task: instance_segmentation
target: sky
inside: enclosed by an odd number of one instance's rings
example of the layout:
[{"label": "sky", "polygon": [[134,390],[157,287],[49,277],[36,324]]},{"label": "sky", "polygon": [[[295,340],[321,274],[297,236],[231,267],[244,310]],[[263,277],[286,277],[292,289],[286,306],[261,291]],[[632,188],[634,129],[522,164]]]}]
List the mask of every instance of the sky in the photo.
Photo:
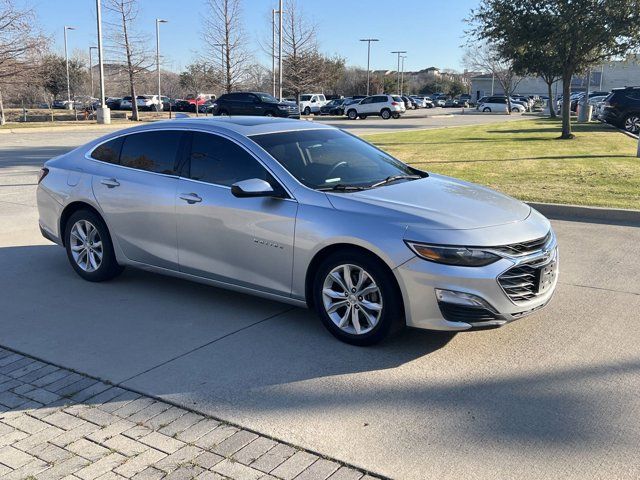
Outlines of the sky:
[{"label": "sky", "polygon": [[[336,54],[346,58],[348,65],[366,67],[367,56],[366,43],[359,42],[359,38],[378,38],[380,42],[372,43],[371,68],[396,70],[397,58],[391,51],[406,50],[405,71],[414,71],[433,66],[463,71],[462,59],[465,25],[463,20],[477,4],[477,0],[296,0],[306,18],[317,25],[318,42],[321,52],[328,55]],[[149,46],[155,48],[155,18],[164,18],[169,22],[161,25],[161,49],[163,68],[179,72],[189,63],[205,56],[206,51],[202,36],[202,16],[206,14],[206,0],[139,0],[140,11],[136,24],[137,30],[148,36]],[[19,4],[33,6],[43,30],[53,38],[55,51],[63,53],[63,28],[65,24],[78,29],[67,33],[69,52],[80,51],[88,55],[89,46],[96,45],[95,0],[14,0]],[[263,51],[261,43],[271,46],[271,10],[277,7],[277,0],[241,0],[248,47],[258,62],[271,66],[270,54]]]}]

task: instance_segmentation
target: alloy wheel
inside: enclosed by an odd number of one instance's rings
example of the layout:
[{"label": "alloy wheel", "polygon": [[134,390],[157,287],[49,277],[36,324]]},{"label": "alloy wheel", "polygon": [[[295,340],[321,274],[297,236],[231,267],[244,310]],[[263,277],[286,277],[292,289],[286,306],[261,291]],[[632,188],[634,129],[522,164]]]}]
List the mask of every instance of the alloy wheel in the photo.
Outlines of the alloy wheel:
[{"label": "alloy wheel", "polygon": [[83,219],[77,221],[72,227],[70,233],[70,248],[73,259],[80,269],[86,272],[93,272],[99,269],[102,263],[103,255],[103,247],[102,240],[96,227],[89,221]]},{"label": "alloy wheel", "polygon": [[325,311],[336,326],[345,332],[354,335],[363,335],[373,330],[380,320],[383,309],[382,294],[373,277],[361,267],[351,264],[346,264],[338,266],[331,270],[324,280],[322,294]]},{"label": "alloy wheel", "polygon": [[632,115],[626,118],[624,126],[625,130],[631,133],[638,133],[640,129],[640,117],[635,115]]}]

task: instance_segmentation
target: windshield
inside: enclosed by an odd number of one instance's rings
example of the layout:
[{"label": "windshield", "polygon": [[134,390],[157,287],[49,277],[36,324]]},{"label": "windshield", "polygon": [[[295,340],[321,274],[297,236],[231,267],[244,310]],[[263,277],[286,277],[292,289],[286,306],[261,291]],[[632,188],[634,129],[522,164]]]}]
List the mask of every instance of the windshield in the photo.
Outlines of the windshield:
[{"label": "windshield", "polygon": [[300,97],[300,101],[307,101],[311,100],[312,95],[301,95]]},{"label": "windshield", "polygon": [[263,102],[270,103],[279,103],[279,100],[274,97],[271,95],[264,93],[258,93],[254,94]]},{"label": "windshield", "polygon": [[256,135],[249,137],[265,150],[305,186],[315,189],[333,188],[337,185],[345,186],[369,187],[392,176],[399,175],[424,175],[360,139],[336,129],[317,129]]}]

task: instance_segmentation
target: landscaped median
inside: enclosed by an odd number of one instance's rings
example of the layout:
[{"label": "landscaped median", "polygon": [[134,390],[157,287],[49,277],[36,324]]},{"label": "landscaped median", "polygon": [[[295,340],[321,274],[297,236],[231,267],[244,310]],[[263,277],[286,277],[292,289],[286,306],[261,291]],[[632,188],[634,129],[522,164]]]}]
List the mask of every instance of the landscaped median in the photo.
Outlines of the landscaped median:
[{"label": "landscaped median", "polygon": [[409,164],[428,171],[452,176],[488,186],[525,201],[597,206],[640,210],[640,159],[636,158],[637,141],[601,123],[579,124],[574,125],[575,140],[558,140],[560,124],[557,120],[541,119],[464,127],[367,135],[364,138]]}]

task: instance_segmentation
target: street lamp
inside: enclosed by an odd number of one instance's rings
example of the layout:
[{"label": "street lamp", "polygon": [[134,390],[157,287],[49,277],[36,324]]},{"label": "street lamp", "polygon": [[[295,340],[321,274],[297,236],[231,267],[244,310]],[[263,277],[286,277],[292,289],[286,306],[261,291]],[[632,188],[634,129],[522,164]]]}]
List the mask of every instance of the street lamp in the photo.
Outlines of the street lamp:
[{"label": "street lamp", "polygon": [[373,38],[368,38],[364,39],[360,39],[361,42],[367,42],[368,45],[367,50],[367,80],[366,95],[369,96],[370,90],[370,54],[371,42],[375,42],[379,41],[379,39]]},{"label": "street lamp", "polygon": [[101,12],[101,0],[96,0],[97,26],[98,53],[100,85],[100,95],[101,105],[97,112],[97,123],[102,124],[111,124],[110,110],[105,103],[104,69],[103,62],[102,37]]},{"label": "street lamp", "polygon": [[159,25],[162,23],[168,23],[168,21],[166,20],[156,18],[155,23],[156,21],[156,54],[157,76],[157,83],[158,101],[157,108],[159,112],[160,108],[162,106],[161,95],[161,83],[160,60],[160,40]]},{"label": "street lamp", "polygon": [[401,72],[400,92],[400,95],[403,95],[404,79],[404,60],[408,57],[406,56],[401,56],[402,61]]},{"label": "street lamp", "polygon": [[278,53],[279,75],[279,100],[282,101],[283,99],[283,82],[282,59],[282,53],[283,31],[283,0],[279,0],[279,8],[278,12],[279,18],[279,40]]},{"label": "street lamp", "polygon": [[90,46],[92,47],[89,47],[89,72],[90,74],[91,92],[90,94],[93,99],[94,93],[94,84],[93,73],[92,50],[98,50],[98,47],[94,46]]},{"label": "street lamp", "polygon": [[64,26],[64,45],[65,57],[66,67],[67,89],[68,99],[67,109],[71,109],[70,85],[69,66],[68,56],[67,39],[67,30],[75,30],[75,27],[68,26]]},{"label": "street lamp", "polygon": [[393,54],[397,54],[397,86],[399,89],[400,85],[400,58],[401,54],[407,53],[407,51],[394,51],[390,52]]}]

